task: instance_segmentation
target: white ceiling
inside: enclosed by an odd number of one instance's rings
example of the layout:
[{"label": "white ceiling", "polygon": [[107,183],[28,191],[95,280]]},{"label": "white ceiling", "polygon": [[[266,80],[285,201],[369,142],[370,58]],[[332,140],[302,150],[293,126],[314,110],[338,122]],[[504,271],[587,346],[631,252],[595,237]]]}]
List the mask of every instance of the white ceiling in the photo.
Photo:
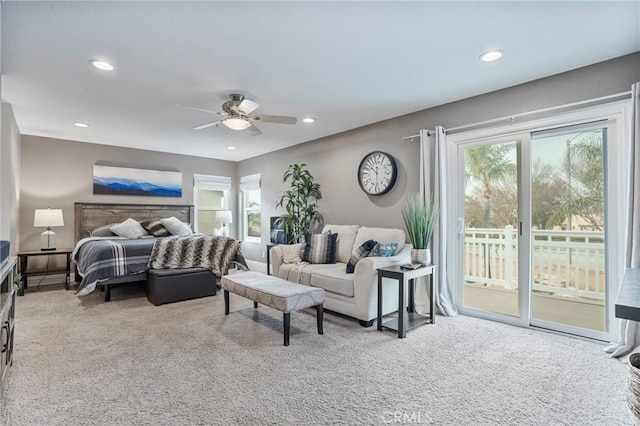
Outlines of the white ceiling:
[{"label": "white ceiling", "polygon": [[[20,133],[237,161],[368,124],[595,63],[640,50],[640,1],[564,2],[399,2],[239,2],[97,2],[18,2],[5,0],[2,4],[2,94],[5,101],[12,104]],[[229,93],[241,92],[262,105],[255,113],[316,117],[317,123],[289,125],[260,123],[263,134],[255,137],[220,126],[197,131],[191,127],[216,119],[214,115],[174,107],[176,103],[217,111]],[[504,59],[487,65],[478,60],[479,54],[494,47],[507,51]],[[117,67],[111,74],[89,67],[90,59],[105,59]],[[76,128],[72,123],[78,121],[91,124],[88,129]],[[225,148],[230,145],[238,147],[234,152]]]}]

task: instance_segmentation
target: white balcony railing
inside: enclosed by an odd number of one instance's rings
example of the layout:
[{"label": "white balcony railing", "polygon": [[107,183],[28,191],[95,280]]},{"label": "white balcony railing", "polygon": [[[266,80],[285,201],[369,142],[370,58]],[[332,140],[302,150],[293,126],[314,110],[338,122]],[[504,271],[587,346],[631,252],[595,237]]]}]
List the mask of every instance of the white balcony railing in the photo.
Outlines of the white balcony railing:
[{"label": "white balcony railing", "polygon": [[[605,290],[605,249],[603,232],[534,230],[532,234],[532,286],[534,291],[548,292],[553,294],[604,300]],[[464,274],[466,283],[513,289],[518,288],[518,241],[515,228],[507,226],[503,229],[477,229],[469,228],[465,230],[465,247]]]}]

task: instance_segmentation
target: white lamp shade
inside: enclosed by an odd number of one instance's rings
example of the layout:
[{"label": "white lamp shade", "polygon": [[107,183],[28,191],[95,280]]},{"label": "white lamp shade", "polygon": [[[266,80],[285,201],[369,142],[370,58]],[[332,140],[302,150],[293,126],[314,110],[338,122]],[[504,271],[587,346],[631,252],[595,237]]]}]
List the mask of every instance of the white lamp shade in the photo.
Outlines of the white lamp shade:
[{"label": "white lamp shade", "polygon": [[233,130],[243,130],[251,126],[251,123],[246,119],[238,117],[231,117],[222,121],[223,124],[229,128]]},{"label": "white lamp shade", "polygon": [[34,217],[34,227],[53,227],[64,226],[63,214],[61,209],[36,209]]},{"label": "white lamp shade", "polygon": [[233,223],[232,220],[232,212],[230,211],[216,211],[216,222],[219,223],[223,224],[227,223],[229,224]]}]

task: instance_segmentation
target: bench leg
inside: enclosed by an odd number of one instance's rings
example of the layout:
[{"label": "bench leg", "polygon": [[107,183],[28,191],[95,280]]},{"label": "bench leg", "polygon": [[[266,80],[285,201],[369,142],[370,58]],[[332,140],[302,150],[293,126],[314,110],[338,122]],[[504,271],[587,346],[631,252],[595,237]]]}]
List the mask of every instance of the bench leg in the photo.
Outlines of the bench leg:
[{"label": "bench leg", "polygon": [[229,291],[225,289],[224,292],[225,313],[225,315],[229,315],[229,307],[230,303],[229,298]]},{"label": "bench leg", "polygon": [[254,308],[258,308],[258,302],[255,302],[254,300]]},{"label": "bench leg", "polygon": [[283,315],[284,335],[284,346],[289,346],[290,326],[290,313],[284,313]]},{"label": "bench leg", "polygon": [[323,304],[321,303],[316,306],[317,314],[317,328],[318,334],[323,334]]}]

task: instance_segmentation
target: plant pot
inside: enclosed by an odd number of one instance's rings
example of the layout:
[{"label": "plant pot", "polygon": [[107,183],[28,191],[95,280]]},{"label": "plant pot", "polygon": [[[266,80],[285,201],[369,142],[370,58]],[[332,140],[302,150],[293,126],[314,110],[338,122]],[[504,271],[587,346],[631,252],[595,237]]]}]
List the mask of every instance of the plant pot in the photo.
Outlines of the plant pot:
[{"label": "plant pot", "polygon": [[411,249],[411,264],[416,264],[431,265],[431,254],[430,249]]},{"label": "plant pot", "polygon": [[629,368],[628,375],[627,404],[630,414],[632,420],[634,425],[640,425],[640,353],[632,353],[628,358],[628,364]]}]

